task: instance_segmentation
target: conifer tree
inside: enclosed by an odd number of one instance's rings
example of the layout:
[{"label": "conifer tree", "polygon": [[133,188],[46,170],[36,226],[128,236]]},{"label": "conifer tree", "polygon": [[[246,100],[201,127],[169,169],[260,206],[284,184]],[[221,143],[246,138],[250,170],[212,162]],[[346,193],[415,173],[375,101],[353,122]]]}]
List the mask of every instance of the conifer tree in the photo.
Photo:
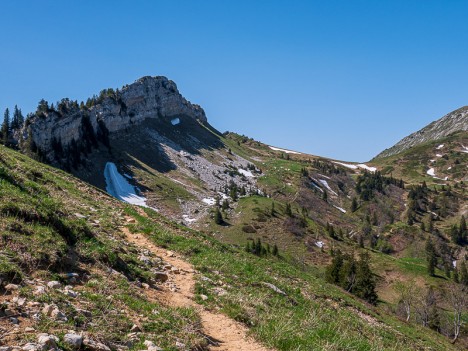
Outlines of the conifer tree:
[{"label": "conifer tree", "polygon": [[353,196],[351,207],[351,212],[355,212],[358,208],[358,203],[356,198],[354,197]]},{"label": "conifer tree", "polygon": [[376,291],[376,285],[374,277],[372,272],[370,268],[370,258],[368,252],[362,252],[356,268],[356,280],[355,287],[352,291],[358,296],[372,304],[376,304],[378,299]]},{"label": "conifer tree", "polygon": [[465,261],[461,262],[459,270],[460,270],[459,279],[460,283],[466,286],[468,286],[468,271]]},{"label": "conifer tree", "polygon": [[4,145],[8,145],[8,142],[10,134],[10,115],[9,110],[7,107],[4,113],[4,118],[1,127],[1,132],[2,142]]},{"label": "conifer tree", "polygon": [[221,213],[218,207],[217,206],[215,210],[214,219],[215,223],[219,225],[223,224],[223,218]]},{"label": "conifer tree", "polygon": [[279,254],[279,250],[277,244],[275,244],[273,248],[272,253],[274,256],[278,256]]},{"label": "conifer tree", "polygon": [[426,249],[425,247],[426,253],[427,265],[428,273],[432,276],[436,275],[435,274],[435,270],[437,263],[437,258],[435,248],[430,237],[426,243]]}]

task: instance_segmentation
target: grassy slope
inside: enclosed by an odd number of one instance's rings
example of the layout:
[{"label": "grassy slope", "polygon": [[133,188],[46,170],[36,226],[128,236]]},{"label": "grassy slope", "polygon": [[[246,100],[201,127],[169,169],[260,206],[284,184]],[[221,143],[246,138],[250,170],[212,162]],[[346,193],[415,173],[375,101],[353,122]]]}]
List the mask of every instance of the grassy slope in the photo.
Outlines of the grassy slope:
[{"label": "grassy slope", "polygon": [[[139,252],[122,241],[119,227],[125,223],[121,204],[95,189],[58,170],[38,163],[22,155],[2,147],[0,151],[0,224],[2,235],[0,274],[4,280],[18,282],[24,285],[20,293],[29,299],[56,303],[69,317],[68,322],[64,324],[44,319],[35,326],[40,331],[53,332],[60,336],[68,329],[83,331],[115,345],[128,342],[131,337],[127,333],[133,323],[140,320],[144,333],[132,344],[131,349],[140,349],[143,339],[150,339],[168,350],[175,349],[175,341],[183,341],[188,347],[203,346],[203,339],[197,331],[199,324],[197,313],[190,309],[171,309],[149,301],[132,282],[136,279],[152,283],[150,271],[137,260]],[[380,310],[362,303],[333,286],[327,284],[313,272],[301,270],[281,259],[261,259],[200,233],[176,225],[150,210],[146,211],[149,218],[141,216],[132,208],[126,207],[126,213],[137,219],[137,223],[129,225],[132,230],[145,232],[159,244],[183,253],[209,279],[200,279],[196,291],[209,297],[205,303],[212,308],[219,307],[227,314],[249,325],[256,336],[267,344],[282,350],[316,349],[331,350],[379,350],[452,349],[445,338],[428,330],[403,323]],[[78,301],[51,290],[38,298],[32,296],[32,287],[25,278],[58,279],[65,282],[63,274],[72,271],[79,272],[81,276],[88,275],[74,288],[81,293]],[[288,294],[287,298],[263,286],[262,282],[273,283]],[[92,319],[85,318],[78,313],[78,306],[92,311]],[[227,293],[223,296],[214,293],[213,287],[222,287]],[[17,337],[25,342],[32,336],[25,334]],[[108,276],[110,266],[115,270],[111,280]]]}]

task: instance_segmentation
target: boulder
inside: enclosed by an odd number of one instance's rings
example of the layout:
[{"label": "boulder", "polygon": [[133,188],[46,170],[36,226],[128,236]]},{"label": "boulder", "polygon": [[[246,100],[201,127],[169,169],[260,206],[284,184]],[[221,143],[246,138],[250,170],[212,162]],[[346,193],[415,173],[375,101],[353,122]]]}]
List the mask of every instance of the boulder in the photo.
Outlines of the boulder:
[{"label": "boulder", "polygon": [[47,283],[47,287],[51,289],[59,289],[61,287],[61,283],[57,281],[51,281]]},{"label": "boulder", "polygon": [[83,340],[82,344],[89,350],[92,351],[111,351],[111,349],[106,345],[102,343],[94,341],[95,340],[85,337]]},{"label": "boulder", "polygon": [[72,349],[74,349],[76,350],[80,348],[83,342],[83,337],[80,335],[72,333],[69,333],[64,335],[63,340],[64,344],[65,344]]}]

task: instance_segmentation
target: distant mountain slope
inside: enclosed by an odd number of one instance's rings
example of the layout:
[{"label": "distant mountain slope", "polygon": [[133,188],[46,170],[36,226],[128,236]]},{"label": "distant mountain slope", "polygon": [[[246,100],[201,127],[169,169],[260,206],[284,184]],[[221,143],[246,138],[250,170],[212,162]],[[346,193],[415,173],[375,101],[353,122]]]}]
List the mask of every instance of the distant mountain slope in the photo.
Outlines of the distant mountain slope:
[{"label": "distant mountain slope", "polygon": [[464,131],[468,131],[468,106],[464,106],[446,115],[439,120],[435,121],[418,131],[404,138],[392,147],[385,150],[376,156],[375,158],[382,158],[397,154],[412,147],[420,144],[426,142],[437,140],[447,136],[455,132]]}]

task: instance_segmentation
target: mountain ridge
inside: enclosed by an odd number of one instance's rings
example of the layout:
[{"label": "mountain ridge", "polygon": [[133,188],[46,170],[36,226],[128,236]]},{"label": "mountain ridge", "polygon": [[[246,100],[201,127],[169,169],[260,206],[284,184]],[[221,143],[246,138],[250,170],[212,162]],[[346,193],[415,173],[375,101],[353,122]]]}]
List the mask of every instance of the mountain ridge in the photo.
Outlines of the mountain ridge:
[{"label": "mountain ridge", "polygon": [[445,115],[439,119],[431,123],[419,130],[405,137],[393,146],[379,153],[374,159],[382,158],[394,155],[422,143],[436,140],[447,136],[453,133],[461,131],[468,131],[468,106],[464,106]]}]

